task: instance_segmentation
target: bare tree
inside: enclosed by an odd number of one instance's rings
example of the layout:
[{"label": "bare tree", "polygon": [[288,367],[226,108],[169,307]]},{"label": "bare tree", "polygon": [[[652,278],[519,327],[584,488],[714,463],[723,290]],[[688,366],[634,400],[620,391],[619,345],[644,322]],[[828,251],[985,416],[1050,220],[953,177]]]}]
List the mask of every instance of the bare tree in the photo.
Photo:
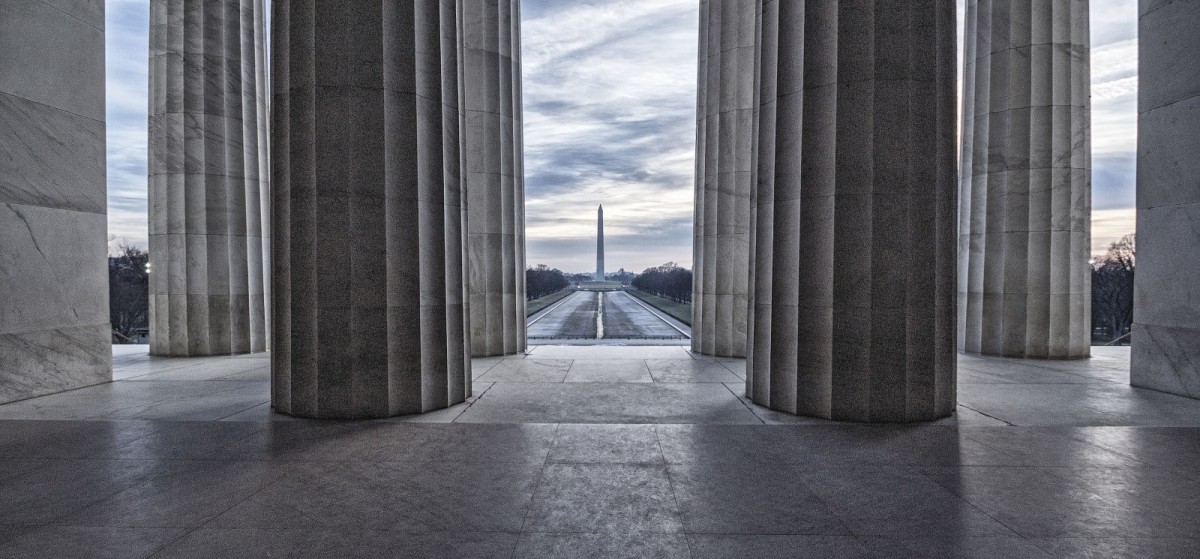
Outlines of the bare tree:
[{"label": "bare tree", "polygon": [[1136,239],[1134,234],[1128,234],[1118,241],[1111,244],[1106,254],[1094,262],[1092,269],[1092,315],[1094,328],[1102,330],[1096,334],[1103,335],[1103,341],[1110,343],[1121,339],[1131,330],[1133,319],[1133,290],[1136,261]]},{"label": "bare tree", "polygon": [[683,268],[671,261],[661,266],[647,269],[632,280],[632,285],[641,291],[667,298],[680,303],[691,303],[692,289],[692,271]]},{"label": "bare tree", "polygon": [[543,264],[539,264],[526,270],[526,293],[527,299],[534,299],[560,291],[568,287],[569,283],[564,273],[557,269],[553,269]]},{"label": "bare tree", "polygon": [[110,319],[114,339],[123,342],[131,341],[137,329],[146,328],[148,324],[148,268],[149,256],[147,252],[132,246],[120,245],[115,256],[109,257]]}]

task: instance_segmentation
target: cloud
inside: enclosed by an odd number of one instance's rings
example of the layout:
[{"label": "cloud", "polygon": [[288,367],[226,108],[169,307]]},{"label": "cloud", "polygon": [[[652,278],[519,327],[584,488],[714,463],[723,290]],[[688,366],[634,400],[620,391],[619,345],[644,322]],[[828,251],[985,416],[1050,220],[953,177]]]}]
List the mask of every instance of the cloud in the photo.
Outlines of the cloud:
[{"label": "cloud", "polygon": [[[522,1],[528,261],[582,272],[594,266],[595,206],[605,204],[607,260],[610,266],[636,270],[673,260],[690,267],[698,5],[698,0],[526,0]],[[1122,236],[1132,223],[1131,214],[1105,214],[1133,206],[1137,85],[1136,0],[1091,0],[1095,226],[1097,235]],[[146,237],[146,141],[148,0],[107,0],[109,233],[127,242],[144,245]]]},{"label": "cloud", "polygon": [[694,161],[698,3],[693,0],[619,0],[556,2],[542,0],[523,3],[523,43],[528,263],[544,263],[572,271],[585,271],[594,267],[595,210],[599,203],[605,206],[606,266],[637,271],[672,260],[690,267]]},{"label": "cloud", "polygon": [[109,235],[114,238],[113,244],[130,244],[147,247],[147,156],[149,5],[147,0],[107,0],[105,5],[106,15],[106,80]]},{"label": "cloud", "polygon": [[1092,255],[1097,256],[1105,254],[1112,243],[1117,241],[1127,234],[1136,232],[1136,211],[1130,207],[1120,209],[1110,209],[1094,210],[1092,216]]}]

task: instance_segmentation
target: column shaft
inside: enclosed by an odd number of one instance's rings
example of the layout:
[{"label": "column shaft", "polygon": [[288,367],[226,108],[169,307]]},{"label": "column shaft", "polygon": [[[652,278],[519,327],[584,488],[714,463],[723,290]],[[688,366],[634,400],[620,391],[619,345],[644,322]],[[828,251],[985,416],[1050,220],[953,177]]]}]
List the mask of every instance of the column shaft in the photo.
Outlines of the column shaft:
[{"label": "column shaft", "polygon": [[476,356],[504,355],[523,351],[526,347],[525,320],[524,202],[520,49],[520,23],[519,0],[463,0],[464,83],[466,94],[464,101],[465,125],[462,141],[466,162],[468,274],[468,290],[470,298],[472,353]]},{"label": "column shaft", "polygon": [[955,186],[955,4],[953,0],[807,1],[759,0],[756,106],[758,128],[755,171],[752,311],[747,386],[754,402],[785,412],[843,420],[879,422],[926,420],[951,414],[955,404],[954,304],[956,191]]},{"label": "column shaft", "polygon": [[463,401],[471,391],[466,308],[460,138],[461,115],[460,16],[455,0],[421,0],[347,8],[340,2],[273,2],[272,172],[274,324],[272,354],[273,406],[291,415],[327,418],[377,417],[431,411]]},{"label": "column shaft", "polygon": [[1142,0],[1139,10],[1139,111],[1137,191],[1137,250],[1131,384],[1200,399],[1200,251],[1200,174],[1200,63],[1200,2],[1179,0],[1172,2]]},{"label": "column shaft", "polygon": [[734,357],[745,357],[748,309],[752,172],[753,168],[755,45],[755,0],[701,0],[698,86],[694,236],[692,347],[698,353]]},{"label": "column shaft", "polygon": [[149,151],[149,236],[152,268],[150,307],[151,353],[156,355],[193,356],[255,352],[267,349],[265,254],[269,247],[268,212],[267,103],[265,88],[263,0],[151,0]]},{"label": "column shaft", "polygon": [[1090,355],[1091,301],[1090,239],[1091,177],[1089,35],[1089,0],[968,0],[964,57],[964,87],[960,178],[959,289],[959,349],[967,352],[1030,358],[1081,358]]},{"label": "column shaft", "polygon": [[111,381],[111,342],[106,238],[107,218],[105,147],[105,39],[103,2],[52,3],[34,0],[0,1],[0,404]]}]

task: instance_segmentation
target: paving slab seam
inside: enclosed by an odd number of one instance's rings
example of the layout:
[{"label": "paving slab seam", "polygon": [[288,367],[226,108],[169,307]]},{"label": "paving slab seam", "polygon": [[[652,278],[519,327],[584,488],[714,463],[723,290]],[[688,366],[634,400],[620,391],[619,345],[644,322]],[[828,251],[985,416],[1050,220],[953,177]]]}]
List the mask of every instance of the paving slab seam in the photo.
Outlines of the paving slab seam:
[{"label": "paving slab seam", "polygon": [[688,535],[687,525],[683,516],[683,509],[679,501],[678,494],[675,488],[675,484],[670,472],[669,463],[666,459],[665,453],[662,448],[661,436],[657,425],[652,428],[655,434],[655,440],[659,455],[663,461],[662,467],[667,479],[673,502],[675,502],[676,512],[679,516],[681,526],[684,536],[684,541],[687,547],[688,557],[693,557],[692,543]]},{"label": "paving slab seam", "polygon": [[[545,477],[546,468],[550,463],[549,459],[552,452],[554,443],[557,438],[560,424],[555,424],[554,434],[551,438],[551,446],[549,451],[543,461],[535,482],[531,490],[529,500],[525,508],[525,512],[523,516],[520,533],[522,534],[526,533],[529,517],[532,512],[538,491],[542,485],[542,481]],[[515,559],[519,546],[520,539],[518,536],[518,544],[514,548],[510,555],[510,559]]]},{"label": "paving slab seam", "polygon": [[[172,546],[188,538],[193,534],[203,529],[218,518],[233,509],[245,502],[250,500],[256,495],[279,480],[266,484],[254,493],[239,501],[227,508],[213,515],[198,526],[190,529],[185,529],[185,533],[161,546],[155,552],[148,556],[148,559],[159,556]],[[297,510],[301,515],[315,521],[305,513]]]},{"label": "paving slab seam", "polygon": [[[492,382],[478,396],[468,399],[466,406],[447,423],[450,424],[455,424],[459,418],[477,402],[485,396],[487,392],[491,390],[495,385],[496,383]],[[469,425],[472,423],[461,423],[464,425]]]},{"label": "paving slab seam", "polygon": [[723,385],[749,412],[763,425],[766,425],[766,421],[761,417],[759,415],[746,401],[735,392],[729,386],[724,383],[718,383]]},{"label": "paving slab seam", "polygon": [[[262,406],[264,402],[259,403],[255,404],[248,407],[215,420],[216,421],[223,421],[229,418],[248,411],[255,408]],[[270,403],[270,400],[269,400],[264,403]],[[274,413],[273,407],[271,412]]]},{"label": "paving slab seam", "polygon": [[1005,423],[1008,426],[1015,427],[1019,425],[1017,425],[1006,420],[983,412],[979,410],[972,408],[961,403],[958,403],[957,405],[971,411],[992,419]]},{"label": "paving slab seam", "polygon": [[[1029,539],[1026,535],[1019,532],[1013,527],[985,511],[959,492],[940,483],[936,480],[919,469],[914,468],[912,473],[925,479],[934,485],[941,488],[948,493],[956,497],[965,504],[991,520],[1002,526],[1013,535],[1020,537],[1024,539]],[[963,466],[955,467],[961,470]],[[975,466],[967,466],[971,468],[975,468]],[[1029,466],[1032,468],[1036,466]]]}]

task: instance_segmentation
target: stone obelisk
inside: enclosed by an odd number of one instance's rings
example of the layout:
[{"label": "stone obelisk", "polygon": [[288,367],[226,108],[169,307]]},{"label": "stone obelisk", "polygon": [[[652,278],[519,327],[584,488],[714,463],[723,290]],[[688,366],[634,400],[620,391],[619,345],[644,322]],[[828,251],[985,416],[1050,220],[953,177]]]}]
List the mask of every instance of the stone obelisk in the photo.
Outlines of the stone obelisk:
[{"label": "stone obelisk", "polygon": [[604,258],[604,222],[603,207],[601,204],[598,209],[598,222],[597,245],[597,261],[596,266],[595,281],[604,281],[605,277]]}]

